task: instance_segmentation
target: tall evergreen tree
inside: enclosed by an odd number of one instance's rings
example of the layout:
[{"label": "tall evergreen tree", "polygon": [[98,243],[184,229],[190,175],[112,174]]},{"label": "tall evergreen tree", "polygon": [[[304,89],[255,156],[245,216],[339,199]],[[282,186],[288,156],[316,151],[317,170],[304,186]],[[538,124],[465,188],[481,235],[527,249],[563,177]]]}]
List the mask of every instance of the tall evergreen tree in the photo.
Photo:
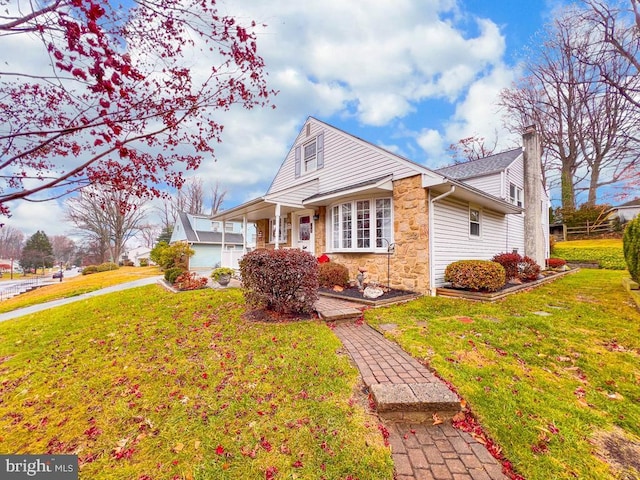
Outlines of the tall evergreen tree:
[{"label": "tall evergreen tree", "polygon": [[45,267],[52,267],[54,260],[52,246],[46,234],[42,231],[38,231],[27,240],[22,252],[20,260],[20,264],[24,270],[35,269],[43,267],[43,274]]}]

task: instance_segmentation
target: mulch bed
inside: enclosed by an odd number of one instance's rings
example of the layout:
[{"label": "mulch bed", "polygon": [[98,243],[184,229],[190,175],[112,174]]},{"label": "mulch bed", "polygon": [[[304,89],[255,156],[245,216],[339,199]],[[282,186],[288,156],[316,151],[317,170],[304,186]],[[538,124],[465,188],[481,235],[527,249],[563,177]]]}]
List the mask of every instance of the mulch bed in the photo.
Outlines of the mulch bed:
[{"label": "mulch bed", "polygon": [[350,288],[345,288],[341,291],[334,291],[333,289],[321,288],[318,289],[319,296],[320,295],[361,303],[367,305],[375,306],[401,302],[417,298],[422,295],[415,292],[406,290],[392,289],[388,289],[384,286],[385,293],[381,296],[375,299],[365,298],[357,287],[348,287]]}]

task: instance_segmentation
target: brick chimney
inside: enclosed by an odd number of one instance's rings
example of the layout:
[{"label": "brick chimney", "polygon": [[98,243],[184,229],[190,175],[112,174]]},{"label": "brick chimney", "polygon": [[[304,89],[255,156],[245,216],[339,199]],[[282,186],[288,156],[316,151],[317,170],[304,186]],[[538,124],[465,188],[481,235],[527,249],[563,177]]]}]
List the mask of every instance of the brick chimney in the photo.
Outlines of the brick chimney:
[{"label": "brick chimney", "polygon": [[543,194],[542,175],[541,150],[539,138],[534,124],[525,129],[523,136],[524,184],[524,215],[525,255],[531,257],[544,269],[545,263],[545,255],[546,251],[542,207]]}]

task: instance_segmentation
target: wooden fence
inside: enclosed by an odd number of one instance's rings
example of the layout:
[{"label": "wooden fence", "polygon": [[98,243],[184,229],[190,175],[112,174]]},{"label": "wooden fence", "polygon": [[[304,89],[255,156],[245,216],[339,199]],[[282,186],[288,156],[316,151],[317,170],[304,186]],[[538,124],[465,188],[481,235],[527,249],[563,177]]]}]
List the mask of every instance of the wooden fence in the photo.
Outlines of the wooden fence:
[{"label": "wooden fence", "polygon": [[554,234],[557,240],[561,240],[565,241],[569,240],[573,237],[582,237],[597,236],[614,232],[614,228],[612,224],[607,222],[590,223],[588,220],[585,224],[573,227],[569,227],[566,225],[562,225],[563,229],[562,234],[558,233]]}]

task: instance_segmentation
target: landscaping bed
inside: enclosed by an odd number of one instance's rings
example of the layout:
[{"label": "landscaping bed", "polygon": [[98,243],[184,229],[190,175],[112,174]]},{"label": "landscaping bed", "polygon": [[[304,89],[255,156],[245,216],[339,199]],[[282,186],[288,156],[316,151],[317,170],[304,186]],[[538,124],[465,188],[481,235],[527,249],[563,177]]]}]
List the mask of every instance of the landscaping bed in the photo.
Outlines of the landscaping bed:
[{"label": "landscaping bed", "polygon": [[543,272],[544,278],[527,282],[523,282],[519,284],[507,283],[502,288],[495,292],[490,292],[472,291],[463,289],[459,289],[451,287],[440,287],[436,289],[436,296],[459,298],[478,301],[492,302],[503,299],[512,294],[529,289],[551,282],[568,274],[574,273],[578,271],[577,269],[567,270],[568,271],[557,272],[547,271]]},{"label": "landscaping bed", "polygon": [[378,306],[387,305],[409,301],[420,297],[421,295],[418,293],[406,290],[383,288],[385,294],[375,299],[365,298],[360,290],[356,287],[350,287],[337,291],[332,289],[320,288],[318,290],[319,295],[351,301],[375,307]]}]

